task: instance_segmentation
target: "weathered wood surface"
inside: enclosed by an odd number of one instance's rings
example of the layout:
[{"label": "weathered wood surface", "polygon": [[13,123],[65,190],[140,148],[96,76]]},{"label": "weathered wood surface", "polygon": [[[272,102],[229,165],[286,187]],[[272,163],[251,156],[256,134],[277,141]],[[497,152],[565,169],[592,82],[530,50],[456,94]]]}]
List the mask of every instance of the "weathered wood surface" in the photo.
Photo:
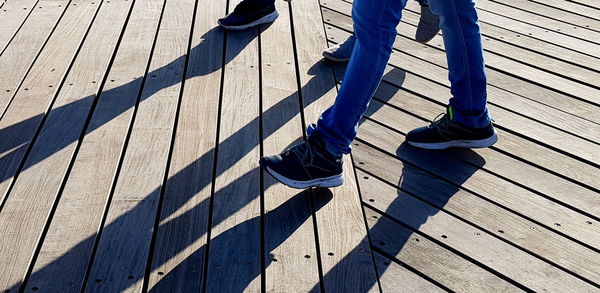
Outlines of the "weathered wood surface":
[{"label": "weathered wood surface", "polygon": [[345,157],[345,186],[331,189],[290,190],[258,168],[259,156],[277,153],[301,139],[304,131],[334,100],[345,68],[321,62],[321,50],[348,37],[353,28],[350,16],[351,0],[276,1],[280,16],[276,23],[240,32],[224,32],[215,21],[233,9],[238,1],[180,0],[130,1],[48,0],[0,1],[0,63],[5,73],[0,76],[0,226],[0,264],[6,271],[0,278],[1,292],[188,292],[245,292],[552,291],[594,292],[600,290],[599,112],[600,64],[597,52],[600,8],[591,0],[562,1],[480,0],[479,5],[488,78],[489,106],[501,139],[491,149],[423,151],[402,144],[407,131],[427,124],[442,111],[450,93],[442,35],[423,46],[412,41],[419,16],[418,3],[410,0],[399,27],[391,62],[360,127],[353,155]]}]

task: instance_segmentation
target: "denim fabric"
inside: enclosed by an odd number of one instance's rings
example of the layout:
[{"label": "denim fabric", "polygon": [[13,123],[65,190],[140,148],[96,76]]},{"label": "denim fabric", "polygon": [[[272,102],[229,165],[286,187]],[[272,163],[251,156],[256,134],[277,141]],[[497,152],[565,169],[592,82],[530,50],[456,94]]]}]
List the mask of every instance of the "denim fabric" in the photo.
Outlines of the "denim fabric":
[{"label": "denim fabric", "polygon": [[[391,53],[396,34],[396,28],[401,18],[401,12],[408,0],[354,0],[352,14],[357,41],[342,84],[334,104],[323,113],[315,126],[311,126],[307,131],[309,135],[314,131],[319,131],[327,144],[327,149],[335,155],[348,154],[351,150],[351,143],[356,135],[359,122],[380,82]],[[486,81],[480,32],[475,6],[473,0],[428,0],[431,12],[440,15],[440,25],[443,33],[448,63],[452,97],[449,102],[454,114],[454,121],[468,127],[485,127],[490,120],[486,106]]]}]

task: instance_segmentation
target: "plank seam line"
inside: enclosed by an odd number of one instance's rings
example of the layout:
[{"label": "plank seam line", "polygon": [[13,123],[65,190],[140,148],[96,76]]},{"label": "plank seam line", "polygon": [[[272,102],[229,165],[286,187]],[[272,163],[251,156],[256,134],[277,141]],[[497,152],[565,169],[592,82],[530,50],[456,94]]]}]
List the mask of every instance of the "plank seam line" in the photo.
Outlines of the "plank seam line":
[{"label": "plank seam line", "polygon": [[21,80],[18,84],[15,90],[5,108],[0,114],[0,119],[1,121],[8,109],[12,103],[17,93],[20,89],[23,83],[33,67],[35,63],[45,48],[52,35],[53,35],[60,22],[66,13],[67,10],[73,0],[69,0],[65,8],[56,22],[49,34],[34,58],[31,64],[25,73],[25,74]]},{"label": "plank seam line", "polygon": [[[6,49],[7,49],[14,39],[29,18],[29,17],[33,12],[35,8],[38,4],[40,0],[37,0],[29,11],[27,15],[23,21],[19,26],[15,32],[11,37],[5,46],[0,52],[0,58],[4,53]],[[5,3],[5,2],[0,5],[0,8],[2,8]]]},{"label": "plank seam line", "polygon": [[[597,145],[600,145],[600,142],[598,142],[575,133],[568,131],[544,121],[529,116],[493,102],[488,101],[488,104],[493,105],[517,115],[534,121],[559,131]],[[565,111],[550,105],[534,100],[530,98],[492,84],[486,84],[501,91],[509,93],[522,98],[566,114],[586,121],[595,124],[600,125],[600,123],[595,122],[583,117]],[[590,101],[585,100],[573,95],[561,92],[558,90],[523,78],[496,68],[495,67],[486,65],[486,67],[520,80],[534,84],[560,94],[568,96],[589,104],[593,106],[600,106]],[[432,82],[444,87],[448,87],[448,86],[417,73],[400,67],[390,62],[388,65]],[[446,69],[446,68],[406,52],[393,48],[393,50],[431,64],[438,67]],[[336,42],[330,40],[330,42],[335,44]],[[338,26],[332,25],[332,26],[336,27]]]},{"label": "plank seam line", "polygon": [[[481,167],[480,170],[513,184],[520,188],[522,188],[536,195],[553,202],[566,208],[600,222],[600,218],[573,206],[540,192],[500,175],[484,167]],[[562,235],[567,238],[579,243],[584,246],[596,252],[600,252],[599,249],[594,247],[579,240],[577,240],[567,235],[563,235],[563,233],[551,227],[546,227]],[[391,130],[404,136],[404,133],[391,127],[384,123],[366,116],[365,119]],[[451,157],[472,166],[479,167],[466,160],[459,158]],[[479,193],[471,190],[467,188],[461,186],[461,188],[475,194],[479,195]],[[453,185],[457,185],[449,180],[443,179],[451,184]],[[437,177],[441,177],[441,175],[438,176],[431,172],[429,173]],[[505,208],[511,212],[518,213],[510,209]],[[411,115],[421,119],[423,118],[415,115]],[[389,153],[382,149],[385,153]],[[380,149],[379,146],[375,148]],[[404,162],[401,158],[400,160]],[[489,200],[487,201],[494,202]],[[498,204],[496,205],[503,206]]]},{"label": "plank seam line", "polygon": [[[527,12],[556,21],[572,26],[575,26],[581,28],[585,30],[588,30],[596,32],[600,32],[600,30],[596,30],[596,29],[575,23],[565,21],[554,17],[533,11],[529,11],[518,7],[516,7],[507,3],[496,1],[498,0],[489,0],[489,1],[497,4],[500,5]],[[553,7],[545,5],[546,7],[550,7],[554,9],[558,9]],[[571,13],[570,11],[567,12]],[[565,10],[562,11],[565,12]]]},{"label": "plank seam line", "polygon": [[[429,276],[406,263],[387,253],[383,250],[375,246],[374,245],[371,249],[375,252],[386,258],[387,260],[396,264],[402,267],[424,279],[436,286],[445,291],[454,293],[455,291],[447,287],[441,283]],[[382,213],[377,213],[380,214]]]},{"label": "plank seam line", "polygon": [[[126,137],[122,147],[118,165],[115,171],[112,184],[106,202],[102,218],[98,228],[95,239],[94,244],[84,276],[81,291],[84,291],[87,286],[89,278],[91,274],[104,227],[107,220],[111,205],[112,199],[114,195],[127,150],[128,145],[130,140],[134,122],[136,118],[139,105],[150,67],[157,40],[158,33],[161,26],[166,4],[166,0],[164,0],[157,28],[155,32],[152,46],[138,92],[135,105],[130,119]],[[137,0],[133,0],[132,7],[133,8]],[[124,36],[126,28],[122,31]]]},{"label": "plank seam line", "polygon": [[593,6],[577,1],[569,0],[565,0],[568,2],[574,3],[582,6],[586,6],[585,7],[597,10],[600,10],[600,8]]},{"label": "plank seam line", "polygon": [[[259,188],[260,192],[259,197],[260,213],[259,226],[260,231],[259,248],[261,275],[261,292],[266,292],[266,253],[265,236],[266,232],[265,215],[265,192],[264,171],[259,166]],[[259,156],[261,159],[264,155],[263,107],[263,85],[264,85],[263,81],[264,75],[263,76],[262,39],[261,35],[263,26],[262,25],[257,28],[258,48],[258,76],[259,86],[258,84],[259,92],[258,110],[259,146]]]},{"label": "plank seam line", "polygon": [[[419,200],[456,218],[461,221],[486,232],[498,239],[516,248],[553,266],[595,287],[600,288],[600,284],[599,284],[568,269],[546,258],[504,238],[499,237],[495,233],[457,215],[447,210],[443,207],[439,207],[421,198],[410,192],[400,188],[382,178],[371,173],[357,166],[357,168],[371,175],[379,180],[400,190]],[[585,247],[590,248],[585,245],[581,245],[580,241],[575,241],[571,238],[547,226],[520,213],[492,201],[469,189],[459,186],[458,188],[466,191],[477,197],[486,201],[518,216],[534,223],[546,229]],[[405,164],[410,165],[437,178],[456,186],[457,185],[440,176],[435,175],[428,171],[409,162],[404,161],[360,138],[358,140],[372,148],[391,157],[401,161]],[[367,202],[366,204],[370,206]]]},{"label": "plank seam line", "polygon": [[161,184],[156,213],[150,244],[148,248],[148,254],[141,292],[147,292],[149,284],[150,276],[154,262],[154,251],[156,248],[156,241],[162,215],[162,208],[169,178],[169,171],[171,167],[172,160],[176,138],[183,97],[187,76],[189,66],[190,54],[193,39],[194,27],[197,12],[198,0],[194,0],[194,8],[190,25],[190,31],[188,35],[188,43],[187,45],[183,71],[181,77],[181,83],[179,95],[173,123],[173,128],[170,140],[169,150],[164,171],[162,184]]},{"label": "plank seam line", "polygon": [[[227,63],[226,59],[228,35],[226,29],[223,33],[223,42],[221,56],[221,76],[219,94],[215,135],[215,144],[213,158],[211,188],[208,209],[208,214],[206,240],[204,255],[204,260],[201,292],[207,292],[208,276],[210,248],[212,233],[213,218],[214,198],[216,191],[217,168],[220,140],[220,135],[221,119],[223,103],[224,89],[225,73],[224,69]],[[225,6],[226,14],[229,12],[229,4],[230,0],[226,0]]]},{"label": "plank seam line", "polygon": [[[74,164],[77,154],[79,150],[85,134],[85,130],[91,119],[91,112],[87,118],[74,150],[58,191],[56,195],[49,214],[46,219],[42,232],[38,239],[38,242],[29,263],[28,268],[19,291],[22,292],[26,289],[28,281],[31,275],[47,234],[54,215],[58,206],[63,192]],[[97,7],[93,17],[80,43],[76,52],[71,61],[67,70],[61,79],[60,85],[51,102],[32,140],[17,172],[20,173],[43,128],[47,119],[51,112],[54,104],[60,93],[66,79],[78,57],[82,47],[86,40],[102,7],[104,2],[102,0]],[[98,100],[98,94],[106,80],[108,73],[108,68],[102,82],[94,98],[92,108]],[[18,176],[15,176],[9,190],[12,190]],[[117,49],[115,47],[112,58],[116,53]],[[69,7],[71,2],[70,0],[66,7]],[[52,33],[60,21],[59,19]],[[67,9],[63,10],[64,15]]]},{"label": "plank seam line", "polygon": [[[595,45],[599,45],[600,43],[588,40],[581,37],[568,34],[562,31],[558,31],[554,29],[550,29],[546,27],[528,22],[512,17],[482,8],[478,7],[478,9],[495,15],[500,16],[525,24],[558,34],[569,37]],[[600,57],[594,56],[592,57],[600,58]],[[551,19],[553,19],[545,16],[544,17]],[[583,53],[586,54],[588,53]]]},{"label": "plank seam line", "polygon": [[[20,162],[18,167],[15,172],[13,179],[5,193],[4,202],[0,203],[0,212],[2,211],[5,204],[12,190],[19,175],[22,170],[35,143],[44,126],[48,116],[53,106],[56,99],[60,93],[60,90],[57,90],[46,109],[42,118],[33,136],[27,146],[27,148]],[[96,16],[99,9],[100,5],[99,5],[93,18],[77,48],[64,74],[60,79],[58,89],[61,89],[65,82],[68,74],[72,68],[76,58],[77,57],[90,30],[93,22]],[[5,112],[8,111],[8,106],[5,111],[0,118],[1,119]]]},{"label": "plank seam line", "polygon": [[548,3],[540,3],[539,1],[535,0],[529,0],[529,1],[546,6],[561,10],[565,12],[571,13],[579,16],[582,17],[593,20],[600,21],[600,18],[596,18],[581,14],[581,13],[576,12],[564,9],[565,8],[561,8]]},{"label": "plank seam line", "polygon": [[[293,9],[293,5],[292,1],[286,1],[288,6],[292,44],[297,85],[297,89],[298,102],[302,128],[302,136],[305,141],[306,139],[306,120],[304,111],[305,107],[302,89],[302,83],[300,73],[298,50],[298,46],[296,38],[295,29]],[[325,293],[323,266],[320,243],[319,240],[320,239],[314,197],[313,189],[309,187],[308,192],[309,204],[311,211],[312,225],[315,244],[318,275],[319,277],[319,288],[321,293]]]},{"label": "plank seam line", "polygon": [[462,258],[487,271],[501,279],[525,291],[530,292],[535,292],[522,284],[521,284],[491,267],[488,266],[466,254],[448,245],[425,233],[417,229],[414,229],[396,218],[389,215],[375,207],[364,201],[363,204],[372,210],[380,214],[381,216],[411,232],[420,236],[449,251]]}]

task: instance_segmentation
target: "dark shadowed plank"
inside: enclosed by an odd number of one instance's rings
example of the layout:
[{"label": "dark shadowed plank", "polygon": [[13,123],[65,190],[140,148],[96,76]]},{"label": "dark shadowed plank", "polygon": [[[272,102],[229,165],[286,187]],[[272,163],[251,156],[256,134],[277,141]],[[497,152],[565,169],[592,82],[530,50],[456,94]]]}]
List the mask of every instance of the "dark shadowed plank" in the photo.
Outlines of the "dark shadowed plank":
[{"label": "dark shadowed plank", "polygon": [[[265,286],[267,292],[308,292],[319,280],[315,231],[310,203],[310,192],[290,188],[278,183],[268,173],[264,173],[264,190],[265,228],[264,232],[265,246],[264,256],[265,262]],[[300,115],[301,111],[293,49],[289,9],[289,3],[282,1],[275,1],[280,15],[278,19],[273,25],[264,28],[261,35],[262,81],[262,120],[263,154],[270,155],[278,153],[293,144],[295,140],[302,138],[303,127]]]},{"label": "dark shadowed plank", "polygon": [[121,167],[100,239],[85,291],[90,292],[139,292],[143,285],[155,220],[164,180],[173,131],[184,71],[188,44],[190,33],[194,2],[185,0],[166,1],[148,73],[142,90],[141,101],[137,110]]},{"label": "dark shadowed plank", "polygon": [[184,86],[173,151],[156,240],[149,282],[149,291],[154,292],[200,292],[203,281],[211,191],[216,140],[219,98],[224,40],[224,32],[216,27],[214,20],[225,14],[226,6],[225,1],[202,0],[197,2],[196,13],[186,78]]},{"label": "dark shadowed plank", "polygon": [[51,292],[79,292],[83,285],[85,272],[90,260],[112,186],[135,105],[142,83],[142,77],[145,72],[160,16],[163,0],[135,2],[121,43],[107,77],[107,81],[98,98],[98,102],[68,178],[28,284],[27,289],[34,287]]},{"label": "dark shadowed plank", "polygon": [[[369,246],[364,219],[360,204],[360,200],[349,156],[345,156],[344,162],[345,168],[344,175],[345,183],[341,187],[330,189],[333,194],[333,198],[316,212],[316,217],[323,268],[323,284],[325,292],[352,292],[379,291],[371,252]],[[303,87],[301,91],[305,111],[306,123],[315,123],[322,112],[334,102],[336,94],[335,85],[331,69],[320,61],[322,51],[326,48],[327,44],[318,1],[317,0],[292,2],[293,14],[300,76],[300,82]],[[325,196],[317,193],[314,201],[318,204],[323,202]]]}]

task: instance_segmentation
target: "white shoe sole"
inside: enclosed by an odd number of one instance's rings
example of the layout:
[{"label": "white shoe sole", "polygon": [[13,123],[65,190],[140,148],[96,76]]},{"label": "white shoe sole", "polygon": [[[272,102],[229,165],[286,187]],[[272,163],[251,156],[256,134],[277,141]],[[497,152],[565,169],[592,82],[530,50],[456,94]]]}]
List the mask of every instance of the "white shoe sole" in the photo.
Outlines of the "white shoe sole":
[{"label": "white shoe sole", "polygon": [[331,55],[326,52],[323,52],[322,55],[325,59],[330,60],[328,61],[338,62],[340,63],[349,61],[350,58],[341,59],[343,58],[337,58]]},{"label": "white shoe sole", "polygon": [[230,30],[243,30],[263,24],[275,22],[274,21],[278,18],[279,14],[276,10],[274,12],[263,17],[251,23],[239,26],[231,26],[223,25],[219,20],[218,22],[219,26],[220,26],[225,29]]},{"label": "white shoe sole", "polygon": [[454,147],[461,148],[484,148],[494,145],[498,140],[498,136],[496,131],[494,129],[494,134],[488,138],[480,140],[458,140],[441,143],[422,143],[407,141],[407,143],[413,146],[420,148],[428,149],[437,150],[445,149]]},{"label": "white shoe sole", "polygon": [[283,184],[290,187],[298,189],[305,189],[311,187],[320,187],[327,188],[336,187],[342,185],[344,181],[343,174],[341,174],[329,177],[316,179],[307,181],[297,181],[289,179],[267,167],[265,169],[270,175]]}]

